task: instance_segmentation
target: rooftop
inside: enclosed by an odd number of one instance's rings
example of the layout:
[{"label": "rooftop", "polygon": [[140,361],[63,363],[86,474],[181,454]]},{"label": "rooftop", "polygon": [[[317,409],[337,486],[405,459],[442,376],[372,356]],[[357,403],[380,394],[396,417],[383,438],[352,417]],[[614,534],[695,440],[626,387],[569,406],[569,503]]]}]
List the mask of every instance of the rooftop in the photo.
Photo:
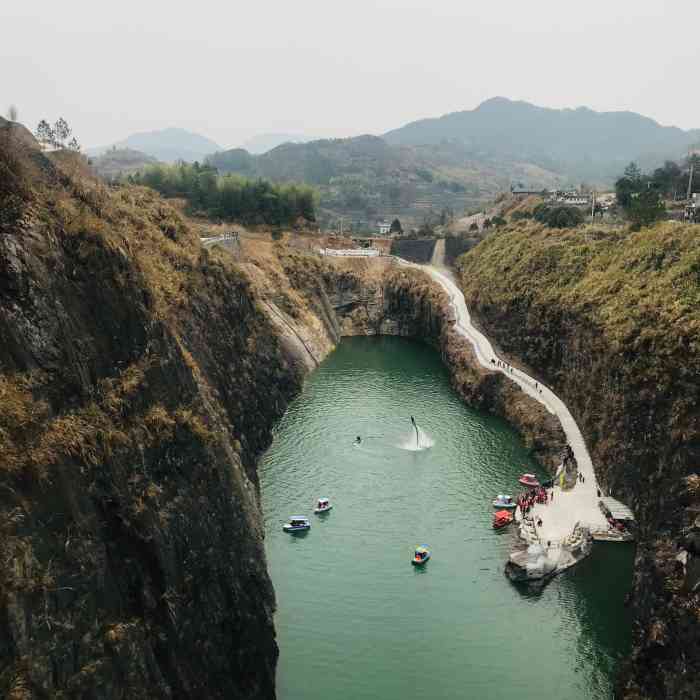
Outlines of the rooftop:
[{"label": "rooftop", "polygon": [[617,500],[611,497],[602,497],[600,501],[610,512],[612,516],[615,520],[635,520],[635,517],[632,511],[629,507]]}]

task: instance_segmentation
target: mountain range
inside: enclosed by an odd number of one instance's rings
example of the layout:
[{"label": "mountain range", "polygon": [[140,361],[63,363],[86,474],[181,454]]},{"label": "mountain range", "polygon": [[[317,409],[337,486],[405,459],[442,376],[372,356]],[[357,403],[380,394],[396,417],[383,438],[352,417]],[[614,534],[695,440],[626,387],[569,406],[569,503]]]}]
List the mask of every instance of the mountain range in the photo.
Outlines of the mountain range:
[{"label": "mountain range", "polygon": [[183,160],[188,162],[201,161],[209,154],[222,150],[221,146],[207,137],[184,129],[172,127],[153,131],[133,134],[123,140],[109,146],[88,149],[87,154],[91,156],[99,156],[110,150],[128,149],[132,151],[139,151],[160,161],[171,163],[179,160]]},{"label": "mountain range", "polygon": [[[379,136],[368,135],[351,138],[307,141],[304,136],[291,134],[263,134],[247,142],[247,147],[224,150],[207,138],[176,128],[132,136],[117,144],[167,162],[204,160],[225,173],[236,173],[250,177],[264,177],[278,182],[303,181],[316,186],[321,194],[321,210],[365,222],[397,215],[420,222],[429,212],[451,210],[460,216],[464,210],[479,206],[513,185],[535,190],[575,185],[585,181],[597,187],[609,187],[630,161],[635,160],[645,171],[661,165],[665,159],[680,160],[691,146],[700,142],[700,131],[663,126],[651,119],[632,112],[597,112],[587,108],[552,109],[499,97],[487,100],[474,109],[416,121]],[[133,153],[129,152],[130,165],[135,162]]]},{"label": "mountain range", "polygon": [[452,141],[461,143],[476,158],[507,159],[533,163],[572,177],[605,179],[616,176],[632,159],[644,166],[652,167],[667,158],[679,159],[691,145],[700,141],[700,129],[686,131],[679,128],[662,126],[650,118],[631,112],[597,112],[585,107],[574,109],[550,109],[497,96],[482,103],[474,110],[451,113],[441,117],[419,120],[384,134],[384,139],[391,145],[434,145]]}]

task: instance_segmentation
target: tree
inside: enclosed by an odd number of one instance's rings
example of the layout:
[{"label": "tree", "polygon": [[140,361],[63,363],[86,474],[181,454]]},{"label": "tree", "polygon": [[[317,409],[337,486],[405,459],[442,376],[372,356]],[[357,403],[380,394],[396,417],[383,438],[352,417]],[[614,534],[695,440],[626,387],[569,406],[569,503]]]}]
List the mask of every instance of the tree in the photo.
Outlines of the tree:
[{"label": "tree", "polygon": [[468,230],[471,232],[477,232],[479,231],[479,227],[477,223],[473,222],[472,225],[471,223]]},{"label": "tree", "polygon": [[491,226],[492,224],[491,219],[487,218],[486,218],[483,223],[483,226],[484,230],[488,230]]},{"label": "tree", "polygon": [[16,122],[18,119],[18,111],[17,107],[13,104],[11,105],[10,105],[8,109],[7,116],[8,120],[12,122]]},{"label": "tree", "polygon": [[535,220],[546,225],[550,228],[571,228],[580,225],[584,221],[584,216],[581,210],[575,207],[567,206],[563,206],[551,207],[543,203],[536,206],[533,212]]},{"label": "tree", "polygon": [[648,226],[663,217],[665,209],[662,195],[670,189],[678,186],[680,170],[674,163],[667,161],[662,168],[657,169],[652,177],[644,175],[635,163],[630,163],[625,170],[622,178],[618,179],[615,185],[618,204],[622,207],[634,230],[638,230],[644,226]]},{"label": "tree", "polygon": [[625,169],[624,173],[624,177],[634,182],[640,182],[642,178],[642,171],[633,160]]},{"label": "tree", "polygon": [[55,134],[55,145],[60,148],[64,148],[66,142],[72,134],[72,131],[65,119],[61,117],[55,122],[53,130]]},{"label": "tree", "polygon": [[575,207],[559,206],[551,209],[547,214],[545,222],[548,227],[553,228],[572,228],[583,223],[584,216],[581,210]]},{"label": "tree", "polygon": [[82,149],[80,145],[75,137],[74,136],[68,144],[68,148],[73,151],[78,152]]},{"label": "tree", "polygon": [[618,203],[623,209],[627,210],[631,205],[633,196],[641,191],[644,186],[643,175],[636,163],[632,162],[625,168],[624,175],[615,182],[615,189]]},{"label": "tree", "polygon": [[35,134],[38,141],[45,147],[52,146],[55,142],[55,135],[54,131],[50,125],[46,120],[42,119],[38,125]]},{"label": "tree", "polygon": [[434,227],[427,218],[421,225],[418,231],[418,235],[425,237],[432,237],[434,234]]},{"label": "tree", "polygon": [[507,223],[504,217],[497,215],[491,220],[492,225],[499,227],[504,225]]},{"label": "tree", "polygon": [[403,231],[401,223],[399,219],[395,218],[392,222],[390,228],[390,233],[395,233],[400,235]]},{"label": "tree", "polygon": [[439,224],[443,226],[447,225],[452,221],[454,217],[454,213],[450,207],[444,207],[441,211],[439,218]]},{"label": "tree", "polygon": [[648,226],[652,224],[663,217],[666,211],[664,203],[658,191],[649,186],[647,189],[633,197],[631,204],[626,211],[628,217],[634,230],[638,230],[644,226]]}]

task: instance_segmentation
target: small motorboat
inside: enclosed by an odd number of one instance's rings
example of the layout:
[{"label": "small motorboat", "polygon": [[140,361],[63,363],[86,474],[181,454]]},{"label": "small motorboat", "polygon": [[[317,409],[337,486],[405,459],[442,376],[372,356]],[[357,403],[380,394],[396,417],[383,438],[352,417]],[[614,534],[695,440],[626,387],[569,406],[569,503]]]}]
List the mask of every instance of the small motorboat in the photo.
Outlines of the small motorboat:
[{"label": "small motorboat", "polygon": [[431,557],[431,552],[427,545],[422,545],[417,547],[416,548],[412,560],[412,564],[417,565],[424,565]]},{"label": "small motorboat", "polygon": [[283,525],[283,531],[291,533],[305,531],[310,529],[310,523],[307,517],[301,516],[291,516],[288,522]]},{"label": "small motorboat", "polygon": [[315,514],[321,514],[331,510],[333,506],[332,506],[327,498],[319,498],[317,503],[317,507],[313,510]]},{"label": "small motorboat", "polygon": [[514,509],[518,506],[513,500],[512,496],[499,494],[494,500],[492,504],[495,508],[504,509]]},{"label": "small motorboat", "polygon": [[507,526],[513,522],[514,518],[513,513],[507,510],[501,510],[494,513],[493,524],[493,529],[501,529]]},{"label": "small motorboat", "polygon": [[533,487],[539,487],[540,483],[537,478],[534,474],[524,474],[517,480],[522,484],[526,486]]}]

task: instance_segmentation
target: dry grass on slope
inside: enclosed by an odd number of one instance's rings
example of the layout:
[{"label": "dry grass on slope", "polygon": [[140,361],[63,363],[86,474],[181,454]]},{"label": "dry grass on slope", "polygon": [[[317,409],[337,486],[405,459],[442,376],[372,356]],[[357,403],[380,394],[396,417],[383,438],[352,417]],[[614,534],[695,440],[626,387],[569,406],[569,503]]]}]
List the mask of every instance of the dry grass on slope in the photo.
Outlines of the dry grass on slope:
[{"label": "dry grass on slope", "polygon": [[573,230],[551,230],[539,225],[511,226],[493,235],[460,261],[462,280],[469,299],[498,307],[516,302],[523,308],[533,304],[554,305],[585,316],[600,327],[615,348],[644,350],[653,339],[657,351],[665,355],[683,348],[695,358],[700,352],[700,226],[666,223],[635,233],[589,226]]}]

